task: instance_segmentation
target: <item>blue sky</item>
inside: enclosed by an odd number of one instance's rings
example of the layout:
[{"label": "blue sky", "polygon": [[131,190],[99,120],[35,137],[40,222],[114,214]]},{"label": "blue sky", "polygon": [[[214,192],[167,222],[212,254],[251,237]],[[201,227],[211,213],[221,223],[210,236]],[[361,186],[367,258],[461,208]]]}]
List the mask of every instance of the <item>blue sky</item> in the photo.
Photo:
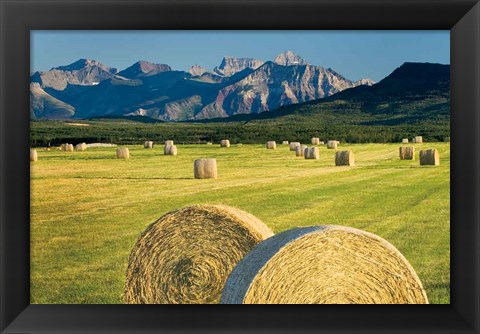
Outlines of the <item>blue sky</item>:
[{"label": "blue sky", "polygon": [[211,70],[219,64],[223,56],[248,57],[271,61],[277,54],[287,50],[292,50],[311,64],[332,68],[350,80],[369,78],[379,81],[405,62],[428,62],[450,64],[450,35],[448,30],[440,31],[83,31],[37,31],[31,31],[31,71],[45,71],[57,66],[69,64],[81,58],[94,59],[121,70],[140,60],[167,64],[177,70],[186,70],[196,63]]}]

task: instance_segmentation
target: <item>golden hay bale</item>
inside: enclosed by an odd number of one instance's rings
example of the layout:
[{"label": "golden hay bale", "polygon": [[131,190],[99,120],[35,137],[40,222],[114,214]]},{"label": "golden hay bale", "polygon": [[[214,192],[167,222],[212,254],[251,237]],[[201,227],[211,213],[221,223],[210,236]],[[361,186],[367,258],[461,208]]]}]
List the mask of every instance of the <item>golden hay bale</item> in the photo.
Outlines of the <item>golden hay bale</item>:
[{"label": "golden hay bale", "polygon": [[304,156],[305,152],[306,148],[307,150],[307,145],[302,144],[300,145],[295,147],[295,153],[297,157],[301,157]]},{"label": "golden hay bale", "polygon": [[172,140],[166,140],[164,144],[165,146],[169,146],[174,145],[174,141]]},{"label": "golden hay bale", "polygon": [[267,149],[276,149],[276,142],[274,141],[267,141],[266,146]]},{"label": "golden hay bale", "polygon": [[319,151],[318,147],[312,147],[310,148],[306,148],[304,152],[305,159],[319,159]]},{"label": "golden hay bale", "polygon": [[223,139],[225,140],[221,140],[220,143],[220,147],[228,147],[226,148],[230,147],[230,141],[227,139]]},{"label": "golden hay bale", "polygon": [[129,257],[124,294],[124,303],[135,304],[206,304],[219,303],[221,292],[229,275],[237,263],[260,242],[273,235],[270,229],[254,216],[235,208],[218,205],[195,205],[169,212],[161,217],[144,231],[133,248]]},{"label": "golden hay bale", "polygon": [[171,155],[176,156],[177,154],[177,146],[175,145],[164,146],[164,155]]},{"label": "golden hay bale", "polygon": [[428,150],[421,150],[419,155],[420,159],[420,165],[440,165],[440,160],[438,150],[434,149],[430,149]]},{"label": "golden hay bale", "polygon": [[319,144],[320,145],[325,145],[324,141],[320,141]]},{"label": "golden hay bale", "polygon": [[212,145],[212,142],[207,142],[206,145]]},{"label": "golden hay bale", "polygon": [[282,141],[282,145],[288,145],[289,143],[289,141]]},{"label": "golden hay bale", "polygon": [[415,148],[413,146],[409,147],[407,147],[403,146],[405,147],[400,147],[399,150],[400,159],[403,160],[414,160],[415,158],[414,156],[415,152]]},{"label": "golden hay bale", "polygon": [[409,142],[408,138],[403,138],[402,141],[403,144],[409,143]]},{"label": "golden hay bale", "polygon": [[36,150],[30,150],[30,161],[37,161],[38,159],[38,155]]},{"label": "golden hay bale", "polygon": [[66,144],[65,151],[68,152],[72,152],[74,151],[74,147],[73,144]]},{"label": "golden hay bale", "polygon": [[290,141],[289,146],[290,151],[295,151],[297,146],[300,146],[301,145],[300,142],[291,142]]},{"label": "golden hay bale", "polygon": [[337,149],[337,145],[338,145],[337,141],[333,140],[328,140],[327,143],[327,148],[330,149]]},{"label": "golden hay bale", "polygon": [[88,148],[87,147],[86,143],[80,143],[75,145],[75,150],[78,151],[84,151]]},{"label": "golden hay bale", "polygon": [[403,304],[428,304],[427,296],[420,280],[412,267],[402,254],[392,245],[385,240],[373,234],[353,228],[327,225],[292,229],[276,235],[262,242],[241,261],[237,265],[229,277],[222,292],[221,303],[230,304]]},{"label": "golden hay bale", "polygon": [[312,138],[311,139],[311,144],[314,145],[320,145],[320,141],[319,138],[314,137]]},{"label": "golden hay bale", "polygon": [[65,151],[66,145],[68,144],[61,144],[60,149],[60,150]]},{"label": "golden hay bale", "polygon": [[196,179],[217,178],[218,174],[217,173],[217,166],[216,159],[210,158],[206,158],[208,159],[198,159],[194,161],[194,176]]},{"label": "golden hay bale", "polygon": [[144,148],[147,149],[152,149],[153,147],[153,141],[145,141],[144,144]]},{"label": "golden hay bale", "polygon": [[116,154],[117,158],[129,159],[129,149],[127,148],[117,148],[116,150]]},{"label": "golden hay bale", "polygon": [[347,150],[345,151],[337,151],[335,157],[335,165],[338,166],[354,166],[354,156],[352,151],[351,150]]},{"label": "golden hay bale", "polygon": [[416,136],[412,139],[412,143],[423,143],[423,137],[421,136]]}]

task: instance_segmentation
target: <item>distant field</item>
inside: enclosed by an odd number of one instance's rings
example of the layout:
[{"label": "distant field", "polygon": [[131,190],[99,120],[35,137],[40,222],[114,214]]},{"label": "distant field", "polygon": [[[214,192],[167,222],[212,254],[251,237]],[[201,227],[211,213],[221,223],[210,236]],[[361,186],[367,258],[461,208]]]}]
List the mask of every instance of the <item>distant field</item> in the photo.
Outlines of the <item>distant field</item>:
[{"label": "distant field", "polygon": [[[138,145],[129,147],[131,160],[117,160],[114,148],[91,148],[84,152],[45,151],[38,148],[38,161],[31,164],[31,303],[121,303],[125,272],[129,253],[141,232],[151,223],[170,210],[192,204],[208,203],[235,206],[260,218],[276,233],[293,227],[329,224],[343,225],[363,229],[381,236],[398,248],[413,265],[424,285],[431,303],[450,303],[450,147],[449,143],[416,144],[416,161],[398,160],[398,144],[340,144],[339,149],[352,149],[356,159],[356,167],[334,167],[335,150],[320,146],[320,160],[306,160],[295,156],[286,145],[278,145],[277,150],[266,150],[264,145],[248,145],[220,148],[216,145],[178,145],[178,156],[164,156],[161,144],[149,151]],[[193,178],[193,159],[211,156],[217,159],[219,179],[197,180]],[[437,148],[440,153],[441,166],[419,166],[418,151],[423,148]]]}]

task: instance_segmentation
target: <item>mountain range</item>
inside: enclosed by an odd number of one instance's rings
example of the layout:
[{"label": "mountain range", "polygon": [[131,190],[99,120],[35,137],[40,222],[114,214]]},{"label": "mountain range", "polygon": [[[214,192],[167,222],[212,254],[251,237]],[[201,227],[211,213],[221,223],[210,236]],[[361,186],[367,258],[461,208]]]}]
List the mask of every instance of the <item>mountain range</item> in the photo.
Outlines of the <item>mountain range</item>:
[{"label": "mountain range", "polygon": [[353,81],[347,79],[332,69],[310,64],[290,50],[276,56],[273,61],[264,61],[251,58],[224,57],[218,66],[210,71],[196,64],[187,71],[173,70],[168,64],[157,64],[142,60],[121,71],[94,60],[81,59],[69,65],[56,67],[48,71],[32,73],[30,87],[31,103],[30,114],[32,119],[41,118],[58,119],[124,116],[143,116],[155,119],[169,121],[201,120],[215,118],[225,118],[240,114],[253,115],[271,111],[284,106],[316,100],[331,96],[346,89],[361,86],[370,86],[375,83],[369,79]]}]

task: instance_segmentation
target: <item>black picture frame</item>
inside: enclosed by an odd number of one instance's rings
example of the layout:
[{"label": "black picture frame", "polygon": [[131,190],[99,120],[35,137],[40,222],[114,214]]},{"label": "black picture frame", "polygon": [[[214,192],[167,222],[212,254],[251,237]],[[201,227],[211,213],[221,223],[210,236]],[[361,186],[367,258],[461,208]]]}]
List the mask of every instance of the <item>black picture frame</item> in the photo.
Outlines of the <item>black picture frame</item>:
[{"label": "black picture frame", "polygon": [[[480,3],[473,0],[390,1],[360,0],[289,1],[285,0],[163,1],[145,0],[141,1],[13,0],[0,0],[1,47],[0,164],[0,271],[0,333],[137,333],[305,333],[315,332],[336,333],[403,333],[479,333],[480,305],[479,273],[480,99]],[[364,30],[385,29],[449,29],[451,35],[451,305],[409,305],[377,306],[341,305],[292,306],[238,305],[30,305],[29,276],[30,257],[29,248],[29,45],[30,31],[39,29],[139,30],[174,29],[186,30],[193,29],[360,29]]]}]

